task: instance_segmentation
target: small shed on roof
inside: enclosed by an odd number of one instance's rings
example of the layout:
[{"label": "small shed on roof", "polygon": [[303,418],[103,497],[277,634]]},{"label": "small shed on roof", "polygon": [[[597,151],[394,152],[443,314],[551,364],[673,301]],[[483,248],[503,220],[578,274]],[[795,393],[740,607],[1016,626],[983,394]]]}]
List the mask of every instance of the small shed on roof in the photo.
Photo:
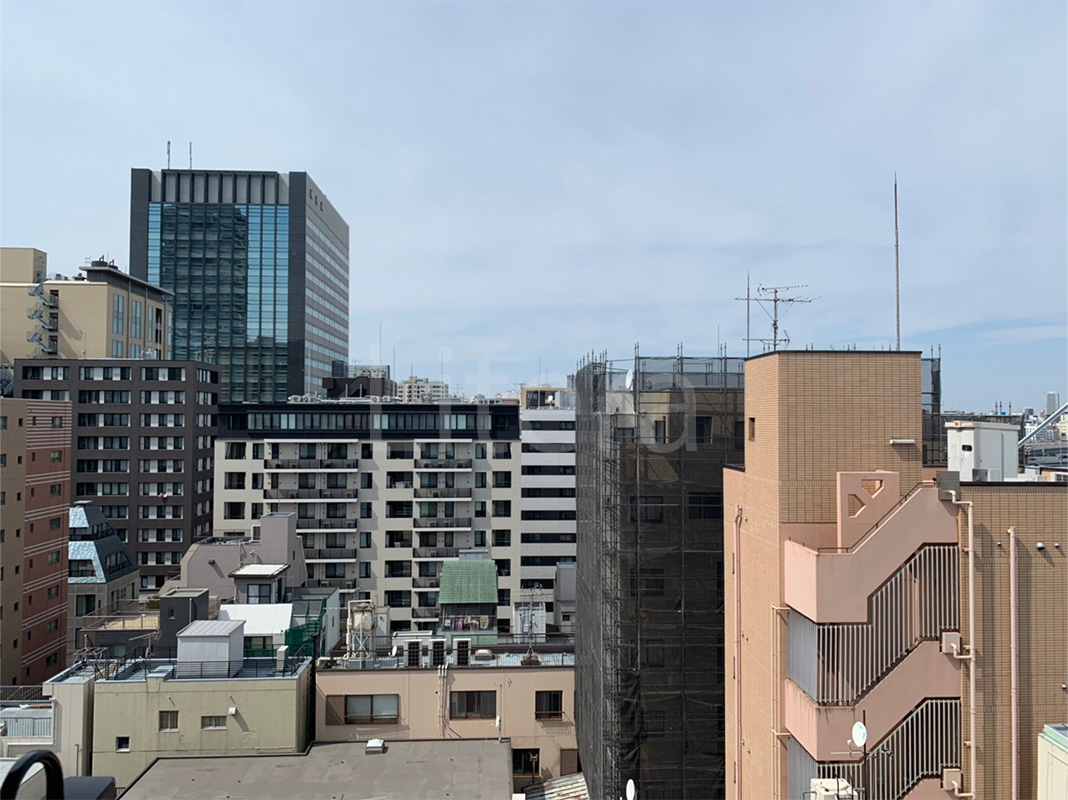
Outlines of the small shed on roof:
[{"label": "small shed on roof", "polygon": [[491,560],[459,560],[443,562],[440,579],[439,605],[481,605],[486,604],[496,606],[498,597],[497,570],[495,562]]}]

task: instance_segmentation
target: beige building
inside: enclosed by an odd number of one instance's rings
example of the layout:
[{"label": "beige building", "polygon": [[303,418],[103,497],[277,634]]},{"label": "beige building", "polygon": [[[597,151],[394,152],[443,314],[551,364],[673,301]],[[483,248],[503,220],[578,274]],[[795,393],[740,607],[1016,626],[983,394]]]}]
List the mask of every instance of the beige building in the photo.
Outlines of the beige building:
[{"label": "beige building", "polygon": [[[11,364],[18,358],[139,358],[146,357],[171,359],[172,293],[120,271],[110,262],[99,260],[80,270],[75,278],[47,274],[47,254],[32,248],[0,248],[0,363]],[[69,387],[57,382],[57,389],[41,399],[69,400]]]},{"label": "beige building", "polygon": [[71,774],[84,765],[82,753],[92,753],[91,774],[114,777],[120,790],[132,783],[156,758],[165,756],[254,755],[301,753],[308,744],[308,697],[311,684],[310,659],[290,658],[281,653],[275,658],[243,658],[243,621],[203,620],[190,624],[178,636],[178,656],[176,660],[140,659],[123,662],[80,663],[43,685],[46,693],[56,697],[63,693],[63,703],[56,703],[54,737],[59,744],[65,771]]},{"label": "beige building", "polygon": [[962,796],[983,798],[1035,796],[1036,741],[1044,723],[1062,720],[1068,712],[1068,634],[1062,620],[1068,597],[1064,535],[1068,509],[1068,488],[1050,483],[961,483],[956,472],[925,476],[921,462],[921,356],[915,352],[778,352],[748,360],[746,367],[746,465],[725,471],[724,502],[730,527],[725,539],[726,797],[801,798],[817,779],[838,779],[869,800]]},{"label": "beige building", "polygon": [[538,653],[535,664],[526,665],[522,653],[471,653],[469,658],[457,652],[460,640],[454,639],[452,651],[442,650],[438,659],[414,640],[407,644],[417,654],[412,659],[406,648],[398,658],[377,658],[354,670],[335,668],[316,672],[316,738],[318,742],[363,741],[378,737],[387,741],[456,739],[511,740],[514,789],[518,792],[536,778],[543,781],[578,771],[574,699],[574,661],[571,653]]}]

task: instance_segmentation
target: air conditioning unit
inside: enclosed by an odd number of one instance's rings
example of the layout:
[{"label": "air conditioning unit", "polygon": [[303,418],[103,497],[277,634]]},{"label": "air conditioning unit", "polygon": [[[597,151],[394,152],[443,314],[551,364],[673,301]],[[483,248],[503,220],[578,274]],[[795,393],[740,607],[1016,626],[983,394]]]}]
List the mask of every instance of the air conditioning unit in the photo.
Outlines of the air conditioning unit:
[{"label": "air conditioning unit", "polygon": [[406,644],[406,666],[409,668],[418,668],[421,664],[421,642],[417,640],[415,641],[408,641]]},{"label": "air conditioning unit", "polygon": [[805,794],[817,800],[852,800],[855,796],[852,786],[846,780],[838,778],[813,778],[810,784],[810,792]]},{"label": "air conditioning unit", "polygon": [[446,641],[443,639],[430,640],[430,656],[431,654],[430,665],[433,667],[439,667],[445,665],[446,661]]},{"label": "air conditioning unit", "polygon": [[454,639],[454,664],[457,666],[469,666],[470,662],[471,648],[471,639]]}]

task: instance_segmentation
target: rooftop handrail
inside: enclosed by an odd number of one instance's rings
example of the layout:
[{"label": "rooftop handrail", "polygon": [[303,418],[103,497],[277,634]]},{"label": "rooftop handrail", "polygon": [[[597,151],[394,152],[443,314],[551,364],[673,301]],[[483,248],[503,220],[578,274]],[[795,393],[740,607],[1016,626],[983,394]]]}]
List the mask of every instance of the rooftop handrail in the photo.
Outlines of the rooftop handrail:
[{"label": "rooftop handrail", "polygon": [[935,486],[934,480],[922,480],[916,484],[876,521],[865,533],[861,535],[855,543],[849,547],[820,547],[815,549],[820,553],[853,553],[862,545],[879,529],[882,524],[902,506],[920,489]]}]

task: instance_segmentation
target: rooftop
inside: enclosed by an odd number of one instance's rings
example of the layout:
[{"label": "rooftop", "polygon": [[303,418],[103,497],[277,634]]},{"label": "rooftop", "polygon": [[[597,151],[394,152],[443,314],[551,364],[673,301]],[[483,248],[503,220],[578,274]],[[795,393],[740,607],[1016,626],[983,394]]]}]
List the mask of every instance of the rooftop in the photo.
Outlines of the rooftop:
[{"label": "rooftop", "polygon": [[244,619],[216,619],[214,620],[199,620],[192,622],[178,633],[178,637],[195,636],[229,636],[233,631],[244,628]]},{"label": "rooftop", "polygon": [[[474,668],[497,668],[574,667],[574,651],[558,652],[542,652],[535,650],[533,654],[539,663],[524,665],[523,661],[527,656],[527,651],[494,652],[488,649],[482,650],[473,644],[467,666],[457,666],[454,650],[447,648],[445,652],[445,659],[448,666],[461,669]],[[400,647],[397,656],[376,656],[372,659],[366,660],[339,658],[334,660],[332,668],[336,670],[387,670],[408,668],[404,648]],[[420,656],[420,664],[415,669],[433,668],[430,651],[423,651]],[[320,669],[329,669],[325,665],[321,665]]]},{"label": "rooftop", "polygon": [[281,574],[290,568],[288,564],[276,565],[278,564],[247,564],[240,567],[229,574],[229,577],[246,578],[273,578]]},{"label": "rooftop", "polygon": [[512,795],[511,743],[492,740],[386,741],[385,753],[368,755],[362,742],[313,745],[306,755],[278,756],[195,758],[161,758],[125,791],[124,800],[223,800],[289,800],[294,797],[328,800],[352,796],[386,800],[508,798]]}]

